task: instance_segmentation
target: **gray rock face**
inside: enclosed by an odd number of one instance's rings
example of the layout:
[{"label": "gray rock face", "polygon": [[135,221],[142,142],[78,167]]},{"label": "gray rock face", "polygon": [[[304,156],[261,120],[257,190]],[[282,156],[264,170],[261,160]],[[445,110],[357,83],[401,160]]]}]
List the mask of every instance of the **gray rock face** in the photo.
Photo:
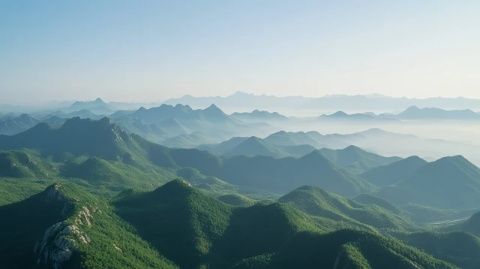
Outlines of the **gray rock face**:
[{"label": "gray rock face", "polygon": [[91,240],[86,233],[81,230],[81,226],[91,226],[93,218],[91,212],[88,208],[84,205],[73,220],[73,224],[66,221],[56,223],[47,229],[44,234],[42,239],[36,243],[34,250],[37,258],[37,263],[45,266],[48,268],[59,269],[69,260],[70,260],[75,251],[77,251],[79,244],[89,244]]}]

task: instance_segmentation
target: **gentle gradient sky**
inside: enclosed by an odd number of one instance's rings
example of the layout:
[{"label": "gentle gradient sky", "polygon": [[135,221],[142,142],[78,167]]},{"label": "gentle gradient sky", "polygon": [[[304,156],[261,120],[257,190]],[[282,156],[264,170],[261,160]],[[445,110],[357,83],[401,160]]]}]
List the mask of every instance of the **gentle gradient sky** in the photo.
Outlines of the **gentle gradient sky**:
[{"label": "gentle gradient sky", "polygon": [[109,100],[128,101],[156,101],[185,94],[200,95],[227,95],[238,90],[263,94],[320,96],[327,94],[354,94],[377,93],[396,96],[457,96],[480,97],[480,1],[426,0],[388,1],[281,1],[277,0],[237,1],[164,1],[80,0],[74,1],[0,0],[0,103],[29,103],[54,100],[89,99],[99,96]]}]

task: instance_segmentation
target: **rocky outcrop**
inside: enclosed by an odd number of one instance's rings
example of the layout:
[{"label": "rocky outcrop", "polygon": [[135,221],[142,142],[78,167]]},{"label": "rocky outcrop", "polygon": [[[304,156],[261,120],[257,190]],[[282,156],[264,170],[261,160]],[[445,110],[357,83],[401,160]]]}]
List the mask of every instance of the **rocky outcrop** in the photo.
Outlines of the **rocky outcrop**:
[{"label": "rocky outcrop", "polygon": [[78,250],[79,244],[89,244],[91,240],[88,236],[82,229],[83,227],[87,227],[92,225],[93,218],[92,213],[94,213],[96,209],[90,209],[84,205],[79,211],[73,219],[73,221],[64,221],[56,223],[46,230],[41,240],[37,242],[34,249],[37,259],[37,263],[48,268],[59,269],[68,261],[71,259],[73,254]]}]

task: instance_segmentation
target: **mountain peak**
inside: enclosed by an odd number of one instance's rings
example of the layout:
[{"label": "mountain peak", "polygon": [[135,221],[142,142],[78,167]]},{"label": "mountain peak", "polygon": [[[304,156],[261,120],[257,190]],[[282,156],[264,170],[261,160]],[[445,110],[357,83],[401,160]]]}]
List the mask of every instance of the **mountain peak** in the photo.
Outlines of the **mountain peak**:
[{"label": "mountain peak", "polygon": [[354,145],[350,145],[346,147],[347,148],[342,149],[342,151],[355,153],[360,152],[364,152],[364,150],[357,146]]},{"label": "mountain peak", "polygon": [[252,96],[252,94],[241,91],[238,91],[234,92],[234,93],[229,96],[231,97],[241,97],[248,96]]},{"label": "mountain peak", "polygon": [[334,117],[345,117],[349,116],[348,114],[343,111],[338,111],[334,113],[327,116]]},{"label": "mountain peak", "polygon": [[219,107],[214,104],[211,104],[211,105],[204,109],[203,112],[207,114],[206,115],[213,117],[225,118],[227,116]]},{"label": "mountain peak", "polygon": [[413,106],[409,106],[405,111],[417,111],[421,110],[418,106],[414,105]]},{"label": "mountain peak", "polygon": [[224,113],[223,112],[217,105],[213,104],[212,104],[206,108],[204,109],[207,111],[211,111],[220,112]]},{"label": "mountain peak", "polygon": [[193,189],[191,184],[184,180],[180,179],[175,179],[163,185],[156,189],[153,193],[160,194],[166,194],[175,196],[184,195],[189,193],[194,190]]},{"label": "mountain peak", "polygon": [[54,202],[64,202],[68,200],[68,199],[63,192],[63,188],[62,184],[58,183],[56,183],[47,187],[44,191],[40,193],[40,196],[42,196],[44,201],[49,203]]},{"label": "mountain peak", "polygon": [[457,162],[466,163],[470,163],[464,156],[460,155],[452,155],[454,156],[449,156],[441,158],[434,162],[434,163],[436,162],[443,163],[448,162],[452,162],[459,163]]},{"label": "mountain peak", "polygon": [[325,162],[330,163],[326,157],[325,159],[325,157],[320,150],[314,150],[309,153],[300,158],[300,159],[304,160],[315,161]]}]

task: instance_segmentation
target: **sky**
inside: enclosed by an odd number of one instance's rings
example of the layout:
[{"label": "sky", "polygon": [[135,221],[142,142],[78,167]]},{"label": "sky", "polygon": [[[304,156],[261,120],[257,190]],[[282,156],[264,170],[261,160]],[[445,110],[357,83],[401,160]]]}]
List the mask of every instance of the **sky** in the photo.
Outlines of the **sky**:
[{"label": "sky", "polygon": [[157,101],[188,94],[197,96],[228,95],[236,91],[283,96],[291,95],[320,96],[331,94],[378,94],[415,97],[448,96],[480,97],[480,1],[421,0],[389,1],[319,1],[244,0],[240,1],[154,1],[96,0],[74,1],[0,0],[0,103],[20,104],[62,100],[86,100],[98,97],[113,101],[140,102]]}]

